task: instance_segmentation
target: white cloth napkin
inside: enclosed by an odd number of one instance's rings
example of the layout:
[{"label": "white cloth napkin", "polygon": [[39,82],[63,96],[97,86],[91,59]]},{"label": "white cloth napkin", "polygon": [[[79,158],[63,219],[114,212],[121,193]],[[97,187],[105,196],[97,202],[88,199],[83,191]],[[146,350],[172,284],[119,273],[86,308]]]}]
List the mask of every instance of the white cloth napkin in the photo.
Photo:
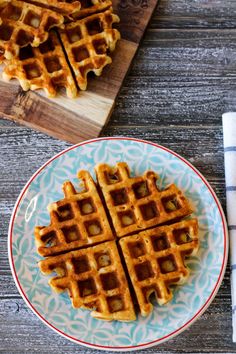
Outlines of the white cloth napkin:
[{"label": "white cloth napkin", "polygon": [[224,149],[225,165],[226,192],[227,215],[230,240],[231,278],[232,311],[233,337],[233,342],[236,342],[236,112],[229,112],[222,115],[223,121]]}]

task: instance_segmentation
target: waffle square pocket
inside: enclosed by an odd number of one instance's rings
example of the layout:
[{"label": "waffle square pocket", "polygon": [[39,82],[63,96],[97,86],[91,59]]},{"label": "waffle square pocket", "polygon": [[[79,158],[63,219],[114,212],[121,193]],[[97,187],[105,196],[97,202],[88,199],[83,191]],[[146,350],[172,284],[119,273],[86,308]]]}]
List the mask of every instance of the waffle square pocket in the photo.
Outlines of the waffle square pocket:
[{"label": "waffle square pocket", "polygon": [[24,47],[30,44],[34,47],[38,47],[40,43],[46,41],[48,37],[48,32],[51,28],[63,26],[64,21],[64,17],[60,14],[53,11],[20,1],[12,0],[11,2],[3,1],[0,5],[0,37],[1,59],[5,58],[9,60],[19,55],[20,48]]},{"label": "waffle square pocket", "polygon": [[121,263],[120,258],[115,241],[111,241],[85,249],[73,251],[65,254],[47,258],[39,262],[40,271],[44,274],[51,274],[54,270],[58,275],[50,279],[49,283],[53,290],[59,293],[68,290],[74,308],[83,308],[92,310],[91,315],[94,318],[106,320],[130,321],[135,320],[136,316],[134,310],[125,274]]},{"label": "waffle square pocket", "polygon": [[68,181],[63,184],[63,190],[65,198],[57,202],[50,204],[48,208],[51,221],[49,226],[39,226],[35,227],[35,237],[38,253],[43,256],[48,256],[75,249],[80,247],[110,240],[114,238],[100,197],[95,184],[89,172],[81,170],[78,174],[78,178],[83,181],[84,191],[77,193],[72,183]]},{"label": "waffle square pocket", "polygon": [[173,295],[169,285],[178,284],[182,284],[186,282],[189,275],[189,271],[185,264],[185,257],[196,254],[199,246],[198,229],[198,223],[196,219],[182,221],[171,225],[158,227],[144,231],[132,236],[124,237],[119,241],[128,270],[136,295],[139,304],[141,315],[146,316],[152,311],[153,307],[149,298],[151,294],[155,294],[156,299],[159,305],[163,305],[171,300]]},{"label": "waffle square pocket", "polygon": [[192,213],[192,208],[182,192],[173,184],[163,190],[159,190],[156,184],[158,177],[156,173],[152,171],[146,171],[143,176],[139,176],[131,177],[129,167],[125,162],[120,162],[113,168],[106,164],[100,164],[95,167],[98,183],[101,189],[115,229],[117,236],[120,237],[148,228],[182,218]]}]

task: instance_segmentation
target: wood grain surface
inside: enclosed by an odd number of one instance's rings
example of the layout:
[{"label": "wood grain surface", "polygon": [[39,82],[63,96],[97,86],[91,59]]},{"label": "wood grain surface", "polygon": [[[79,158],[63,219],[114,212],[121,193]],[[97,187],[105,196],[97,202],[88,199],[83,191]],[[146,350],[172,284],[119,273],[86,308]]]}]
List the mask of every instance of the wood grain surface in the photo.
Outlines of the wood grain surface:
[{"label": "wood grain surface", "polygon": [[64,89],[59,90],[57,97],[52,99],[48,98],[43,90],[31,91],[25,92],[20,88],[18,80],[13,80],[9,83],[4,82],[1,78],[1,72],[4,68],[4,65],[0,66],[0,96],[5,94],[5,99],[0,102],[0,113],[6,117],[19,123],[46,133],[52,136],[74,143],[93,138],[98,136],[111,115],[117,95],[120,89],[151,16],[157,4],[157,0],[140,0],[136,1],[132,0],[113,0],[114,12],[120,17],[120,24],[113,24],[121,33],[121,40],[118,41],[115,51],[109,55],[112,57],[112,63],[104,68],[101,76],[97,77],[90,72],[88,75],[88,85],[86,91],[79,91],[77,97],[73,99],[68,98]]},{"label": "wood grain surface", "polygon": [[[109,123],[102,132],[102,136],[125,135],[150,140],[171,148],[191,161],[204,175],[211,184],[225,209],[225,195],[221,114],[226,111],[236,109],[236,0],[161,0],[151,21],[132,66],[118,97],[117,103]],[[29,178],[48,158],[70,145],[6,120],[0,120],[0,212],[1,216],[0,247],[0,353],[12,354],[33,353],[56,353],[61,354],[83,353],[96,354],[100,351],[87,349],[72,343],[61,337],[48,328],[29,310],[16,289],[9,267],[7,255],[7,230],[12,209],[20,191]],[[236,353],[236,344],[232,344],[230,275],[228,266],[221,288],[215,299],[203,316],[186,331],[175,338],[161,345],[145,350],[147,354],[162,353]],[[0,101],[4,103],[4,95]]]}]

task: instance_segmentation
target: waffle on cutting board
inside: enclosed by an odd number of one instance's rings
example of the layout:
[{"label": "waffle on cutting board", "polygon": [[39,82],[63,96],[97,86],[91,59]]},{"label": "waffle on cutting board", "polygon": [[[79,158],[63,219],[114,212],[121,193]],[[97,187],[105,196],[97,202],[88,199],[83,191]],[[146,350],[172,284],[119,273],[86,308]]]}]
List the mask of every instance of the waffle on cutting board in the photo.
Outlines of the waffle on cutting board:
[{"label": "waffle on cutting board", "polygon": [[75,98],[80,90],[86,90],[87,86],[88,74],[92,71],[97,77],[101,75],[104,67],[112,62],[111,52],[115,50],[116,44],[120,37],[119,31],[112,26],[119,22],[119,17],[113,13],[111,0],[72,1],[52,0],[0,0],[0,62],[3,66],[2,77],[6,82],[16,78],[24,91],[43,89],[48,97],[55,97],[59,88],[65,88],[68,98]]}]

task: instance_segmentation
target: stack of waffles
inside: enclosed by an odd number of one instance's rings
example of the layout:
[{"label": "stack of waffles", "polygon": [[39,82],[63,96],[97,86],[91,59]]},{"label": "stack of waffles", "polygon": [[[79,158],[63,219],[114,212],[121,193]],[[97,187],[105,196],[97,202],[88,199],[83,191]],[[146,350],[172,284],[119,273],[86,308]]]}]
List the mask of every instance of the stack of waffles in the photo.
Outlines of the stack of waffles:
[{"label": "stack of waffles", "polygon": [[59,87],[63,87],[66,91],[68,97],[74,98],[79,90],[87,90],[87,76],[90,71],[99,76],[106,65],[111,63],[110,52],[115,49],[116,43],[120,36],[118,30],[113,28],[113,24],[119,22],[119,18],[112,11],[112,4],[110,0],[82,0],[78,1],[54,0],[28,0],[24,1],[12,0],[0,0],[0,62],[5,64],[3,71],[3,79],[9,80],[16,77],[24,90],[44,89],[48,97],[54,97]]},{"label": "stack of waffles", "polygon": [[[121,161],[114,168],[104,164],[100,164],[95,167],[97,179],[97,185],[88,171],[80,171],[77,176],[83,183],[83,191],[78,191],[70,181],[63,184],[64,199],[49,205],[50,221],[49,226],[36,226],[35,231],[35,237],[38,253],[46,258],[39,262],[40,269],[45,276],[55,271],[58,275],[50,279],[49,284],[57,292],[68,291],[74,308],[82,308],[91,310],[91,316],[104,320],[132,321],[136,319],[135,304],[139,307],[141,315],[146,316],[152,312],[153,308],[149,297],[154,294],[159,305],[163,305],[172,299],[172,292],[170,286],[174,284],[183,284],[188,279],[189,271],[185,263],[185,256],[195,255],[199,247],[198,228],[198,223],[196,219],[184,218],[193,212],[189,202],[180,190],[173,183],[163,190],[158,189],[156,182],[159,176],[153,171],[146,171],[143,176],[132,177],[128,165]],[[130,286],[134,290],[137,300],[137,305],[130,292]]]}]

